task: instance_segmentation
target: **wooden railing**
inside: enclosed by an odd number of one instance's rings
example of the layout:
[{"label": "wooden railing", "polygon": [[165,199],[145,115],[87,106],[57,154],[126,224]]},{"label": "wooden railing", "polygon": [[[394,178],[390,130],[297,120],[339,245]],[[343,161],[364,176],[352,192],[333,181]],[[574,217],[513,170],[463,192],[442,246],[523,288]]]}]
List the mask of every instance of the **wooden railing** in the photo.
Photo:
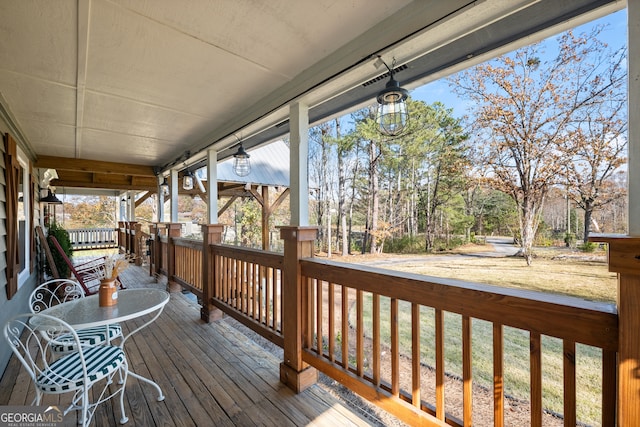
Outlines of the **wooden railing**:
[{"label": "wooden railing", "polygon": [[[410,274],[312,259],[316,229],[312,227],[281,227],[285,255],[221,245],[222,225],[204,225],[202,247],[179,238],[179,224],[159,224],[152,233],[152,274],[166,274],[171,288],[175,283],[202,291],[202,320],[211,321],[225,312],[285,349],[280,371],[281,381],[298,392],[315,382],[319,370],[412,425],[513,425],[507,405],[514,402],[527,409],[532,427],[545,425],[550,412],[563,419],[564,426],[584,422],[582,397],[587,393],[586,405],[597,409],[588,422],[604,425],[631,425],[639,419],[640,379],[633,373],[640,370],[639,322],[636,308],[640,301],[640,246],[635,240],[618,243],[621,260],[609,266],[621,274],[620,285],[625,296],[616,307],[572,298]],[[454,403],[447,395],[451,387],[460,387],[462,399]],[[474,402],[476,386],[491,397],[490,401]],[[520,390],[512,386],[517,380],[523,384]],[[623,348],[626,359],[618,362]],[[592,385],[585,393],[584,381]]]},{"label": "wooden railing", "polygon": [[118,242],[115,228],[83,228],[81,229],[68,229],[69,236],[73,251],[100,249],[118,248]]},{"label": "wooden railing", "polygon": [[282,282],[283,255],[251,249],[220,245],[212,245],[212,251],[215,275],[213,285],[213,304],[221,310],[235,318],[264,337],[281,346],[283,342],[281,326],[282,318],[281,308],[283,303]]},{"label": "wooden railing", "polygon": [[175,265],[172,280],[176,282],[184,288],[190,291],[200,298],[203,296],[202,291],[202,241],[180,238],[174,238],[173,243],[175,247]]},{"label": "wooden railing", "polygon": [[[307,284],[307,308],[309,321],[306,325],[303,360],[329,376],[340,380],[361,395],[376,396],[373,400],[409,423],[424,417],[454,425],[471,425],[474,421],[472,384],[478,384],[493,391],[493,425],[512,425],[505,410],[505,394],[514,394],[505,384],[505,372],[511,369],[530,373],[526,387],[530,395],[519,397],[530,401],[530,423],[535,426],[543,424],[543,389],[548,388],[543,375],[543,354],[550,365],[551,353],[559,346],[557,374],[563,377],[552,386],[564,401],[564,406],[553,411],[562,414],[566,425],[576,425],[576,344],[584,344],[602,350],[596,357],[601,367],[602,381],[599,394],[589,403],[602,402],[600,425],[613,425],[615,421],[615,402],[617,331],[617,317],[611,306],[576,299],[388,271],[380,269],[316,260],[302,260],[300,264],[303,283]],[[445,380],[448,372],[452,372],[451,360],[445,360],[445,342],[452,343],[456,339],[446,335],[453,335],[460,340],[461,367],[455,375],[461,377],[463,404],[457,408],[445,407]],[[529,353],[529,361],[505,360],[506,327],[511,338],[515,335],[529,336],[525,351]],[[482,359],[492,367],[488,372],[473,372],[473,360]],[[492,345],[474,342],[472,331],[483,330],[482,337],[492,339]],[[560,344],[553,343],[554,350],[545,351],[543,337],[556,337]],[[422,382],[426,371],[435,372],[432,385]],[[452,314],[458,315],[456,327],[445,327],[445,320],[452,322]],[[472,348],[482,348],[489,353],[472,355]]]}]

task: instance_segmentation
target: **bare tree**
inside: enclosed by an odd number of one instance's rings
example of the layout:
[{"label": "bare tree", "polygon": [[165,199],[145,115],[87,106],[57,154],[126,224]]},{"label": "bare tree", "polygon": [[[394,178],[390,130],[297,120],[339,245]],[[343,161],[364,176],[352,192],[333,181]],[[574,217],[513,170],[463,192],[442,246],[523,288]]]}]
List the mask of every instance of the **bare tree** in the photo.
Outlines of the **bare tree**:
[{"label": "bare tree", "polygon": [[554,184],[559,183],[566,172],[566,166],[572,160],[568,149],[571,145],[571,135],[575,130],[575,123],[585,117],[585,110],[596,104],[604,102],[610,88],[619,72],[617,60],[601,61],[607,47],[596,39],[602,28],[597,28],[591,34],[576,36],[570,31],[557,38],[557,55],[545,60],[541,44],[534,44],[459,74],[452,79],[456,92],[473,100],[477,143],[484,147],[484,160],[490,168],[490,182],[496,188],[509,194],[518,205],[521,253],[529,266],[533,262],[532,248],[547,193]]}]

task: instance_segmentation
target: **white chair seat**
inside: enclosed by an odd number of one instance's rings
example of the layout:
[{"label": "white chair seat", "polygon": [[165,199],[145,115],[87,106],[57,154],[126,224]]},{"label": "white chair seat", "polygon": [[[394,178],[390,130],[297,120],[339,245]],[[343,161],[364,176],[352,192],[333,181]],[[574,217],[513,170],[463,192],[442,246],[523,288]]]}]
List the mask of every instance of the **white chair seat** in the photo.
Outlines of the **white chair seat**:
[{"label": "white chair seat", "polygon": [[[113,325],[109,325],[107,334],[107,328],[103,326],[89,328],[78,330],[76,332],[83,346],[96,346],[110,343],[114,339],[123,335],[121,325],[115,324]],[[51,348],[54,353],[67,353],[77,350],[75,347],[75,342],[68,339],[71,337],[64,336],[59,337],[61,342],[53,344]]]},{"label": "white chair seat", "polygon": [[[45,393],[63,393],[76,390],[84,387],[83,370],[78,351],[66,355],[54,362],[36,378],[36,386]],[[123,350],[115,346],[98,346],[100,347],[84,348],[83,352],[86,364],[86,369],[88,378],[91,383],[95,382],[107,377],[122,366],[125,360],[125,356]]]}]

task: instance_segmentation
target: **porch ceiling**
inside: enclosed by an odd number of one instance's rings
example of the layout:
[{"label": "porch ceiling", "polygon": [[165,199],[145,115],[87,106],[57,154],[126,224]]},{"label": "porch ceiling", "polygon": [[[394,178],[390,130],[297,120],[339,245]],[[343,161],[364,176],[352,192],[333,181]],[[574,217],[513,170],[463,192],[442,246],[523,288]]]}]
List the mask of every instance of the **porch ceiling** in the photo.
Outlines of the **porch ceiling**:
[{"label": "porch ceiling", "polygon": [[627,2],[610,0],[481,0],[398,0],[391,2],[384,0],[273,0],[266,2],[235,0],[178,2],[171,0],[37,0],[0,2],[0,115],[9,125],[9,130],[36,157],[52,156],[145,166],[152,172],[203,160],[206,147],[217,147],[220,161],[230,156],[239,136],[249,149],[288,134],[288,106],[295,100],[309,105],[312,124],[371,102],[387,80],[383,78],[363,85],[387,71],[373,66],[375,55],[408,67],[396,75],[401,83],[410,89],[512,48],[624,7]]}]

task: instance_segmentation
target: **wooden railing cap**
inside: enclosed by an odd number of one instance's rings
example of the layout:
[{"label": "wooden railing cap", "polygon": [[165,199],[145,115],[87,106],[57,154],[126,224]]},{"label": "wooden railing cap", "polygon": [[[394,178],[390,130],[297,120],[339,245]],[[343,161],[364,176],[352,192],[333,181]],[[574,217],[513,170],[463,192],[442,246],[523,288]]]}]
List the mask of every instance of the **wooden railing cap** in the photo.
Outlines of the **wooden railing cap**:
[{"label": "wooden railing cap", "polygon": [[309,241],[315,240],[317,236],[318,232],[318,226],[279,226],[280,232],[280,238],[284,240]]},{"label": "wooden railing cap", "polygon": [[609,234],[594,234],[589,236],[588,242],[607,243],[609,247],[608,252],[608,259],[609,271],[613,272],[636,275],[640,275],[640,236],[619,235]]}]

